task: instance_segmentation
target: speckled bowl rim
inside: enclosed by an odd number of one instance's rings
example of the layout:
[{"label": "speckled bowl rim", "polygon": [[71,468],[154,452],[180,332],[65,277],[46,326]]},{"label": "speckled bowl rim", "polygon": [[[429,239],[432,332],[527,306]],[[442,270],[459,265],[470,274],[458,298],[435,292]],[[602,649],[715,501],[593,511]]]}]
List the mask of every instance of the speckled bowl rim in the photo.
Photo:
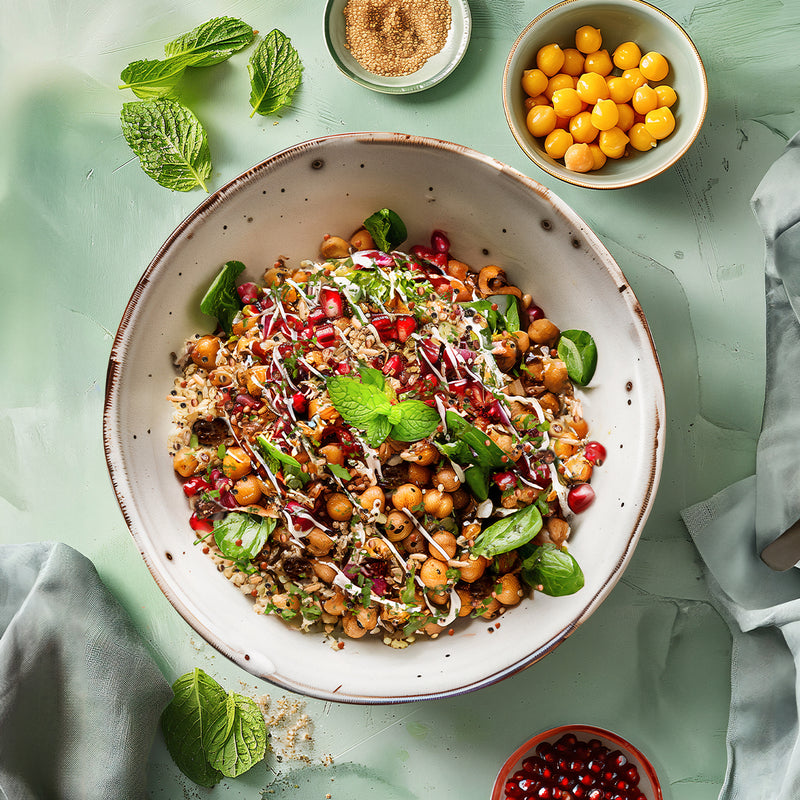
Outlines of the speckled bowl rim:
[{"label": "speckled bowl rim", "polygon": [[517,762],[534,750],[540,742],[558,738],[567,733],[572,733],[605,739],[613,743],[620,749],[628,751],[639,763],[653,790],[654,800],[663,800],[663,795],[660,783],[655,770],[649,759],[636,747],[623,737],[609,730],[592,725],[578,724],[558,726],[542,732],[536,735],[523,744],[509,756],[500,769],[494,783],[490,800],[503,800],[504,795],[503,790],[507,777]]},{"label": "speckled bowl rim", "polygon": [[[464,146],[441,140],[401,133],[360,132],[328,135],[296,144],[274,154],[232,180],[208,197],[177,226],[160,248],[137,283],[127,304],[113,342],[107,369],[103,422],[104,451],[111,482],[123,516],[139,551],[158,586],[185,621],[215,649],[246,671],[283,689],[328,701],[355,704],[393,704],[457,696],[490,686],[523,670],[552,652],[595,612],[615,586],[632,556],[654,503],[663,464],[664,452],[665,397],[663,379],[656,350],[647,321],[630,285],[614,259],[599,239],[571,207],[541,184],[500,161]],[[266,672],[260,666],[259,659],[232,647],[210,629],[198,616],[148,556],[149,532],[139,525],[134,498],[127,493],[129,482],[121,449],[123,445],[119,415],[120,381],[138,304],[145,289],[164,268],[173,247],[231,197],[283,164],[304,156],[329,142],[337,141],[442,150],[479,163],[517,182],[546,201],[554,212],[570,222],[580,232],[621,291],[628,294],[633,314],[649,347],[644,355],[652,360],[658,384],[652,387],[654,439],[650,451],[650,467],[635,524],[628,533],[623,550],[614,568],[594,594],[582,603],[569,622],[555,635],[518,660],[463,684],[444,690],[382,696],[352,693],[345,695],[329,692],[293,679],[289,676]]]},{"label": "speckled bowl rim", "polygon": [[368,71],[356,72],[350,68],[339,52],[331,34],[333,6],[341,0],[326,0],[323,21],[325,43],[329,53],[337,68],[349,79],[361,86],[380,93],[399,95],[416,93],[432,87],[440,83],[454,71],[465,55],[471,38],[471,12],[467,0],[449,0],[451,6],[456,5],[460,9],[463,21],[461,27],[451,29],[450,35],[455,41],[455,45],[446,45],[454,48],[453,56],[441,69],[430,77],[422,80],[415,78],[425,67],[412,74],[393,79],[391,84],[383,84],[370,80]]},{"label": "speckled bowl rim", "polygon": [[507,99],[511,64],[515,52],[531,29],[552,13],[564,7],[582,3],[584,0],[565,0],[545,10],[529,23],[516,39],[510,51],[504,68],[502,84],[503,106],[508,127],[520,147],[529,159],[545,172],[562,181],[584,188],[600,190],[610,190],[630,187],[647,181],[663,173],[681,159],[697,138],[704,122],[708,106],[708,82],[702,59],[690,36],[679,23],[663,10],[643,0],[617,0],[622,5],[646,7],[662,18],[666,24],[674,28],[685,40],[696,59],[702,90],[702,108],[683,147],[666,162],[637,177],[610,183],[600,184],[592,181],[581,173],[567,174],[554,169],[543,157],[535,157],[529,152],[530,146],[517,131],[512,110]]}]

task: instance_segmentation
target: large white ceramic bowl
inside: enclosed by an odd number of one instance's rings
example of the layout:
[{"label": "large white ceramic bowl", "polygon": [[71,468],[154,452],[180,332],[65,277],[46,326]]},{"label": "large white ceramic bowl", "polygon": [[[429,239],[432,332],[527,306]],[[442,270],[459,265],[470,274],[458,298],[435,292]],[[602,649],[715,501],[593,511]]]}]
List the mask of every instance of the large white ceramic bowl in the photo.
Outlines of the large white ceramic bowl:
[{"label": "large white ceramic bowl", "polygon": [[[246,670],[285,689],[328,700],[361,703],[393,703],[459,694],[489,685],[537,661],[558,646],[602,603],[626,567],[651,509],[662,466],[665,415],[662,379],[646,321],[630,285],[604,246],[573,211],[543,186],[494,159],[451,143],[394,133],[353,133],[310,140],[272,156],[209,197],[171,235],[144,272],[125,311],[110,355],[104,423],[105,449],[112,482],[128,526],[155,580],[180,614],[207,641]],[[609,458],[591,479],[598,499],[578,520],[570,547],[586,574],[586,586],[573,596],[554,598],[539,594],[506,613],[497,629],[480,619],[458,627],[455,635],[426,640],[398,652],[372,637],[349,641],[337,652],[320,636],[299,634],[276,618],[260,616],[192,542],[189,511],[167,449],[171,412],[167,398],[174,376],[170,355],[193,332],[209,330],[210,321],[197,308],[203,293],[223,263],[236,258],[249,267],[242,279],[256,279],[279,255],[292,262],[316,256],[323,233],[350,232],[374,210],[392,207],[408,223],[408,244],[427,242],[434,227],[448,232],[455,256],[477,268],[493,262],[506,267],[510,281],[528,290],[558,325],[591,331],[599,348],[598,368],[590,388],[581,392],[593,436],[606,444]]]}]

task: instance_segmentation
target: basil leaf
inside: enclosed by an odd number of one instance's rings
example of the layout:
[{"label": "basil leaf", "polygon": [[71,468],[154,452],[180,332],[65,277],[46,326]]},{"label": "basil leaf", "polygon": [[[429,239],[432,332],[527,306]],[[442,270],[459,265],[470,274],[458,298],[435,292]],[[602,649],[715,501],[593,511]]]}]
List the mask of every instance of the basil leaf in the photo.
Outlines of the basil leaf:
[{"label": "basil leaf", "polygon": [[369,419],[366,426],[366,442],[372,447],[378,447],[389,435],[391,430],[393,431],[391,423],[387,417],[380,414]]},{"label": "basil leaf", "polygon": [[277,519],[266,517],[255,518],[250,515],[239,512],[231,512],[223,519],[214,525],[214,539],[224,557],[236,561],[250,561],[258,555],[277,523]]},{"label": "basil leaf", "polygon": [[332,376],[325,381],[332,404],[347,423],[361,429],[365,429],[369,421],[379,414],[388,414],[391,407],[389,399],[373,385],[365,384],[345,376]]},{"label": "basil leaf", "polygon": [[182,104],[166,98],[158,98],[152,100],[124,103],[121,114],[122,132],[128,144],[139,159],[142,169],[162,186],[179,191],[188,191],[199,185],[208,192],[205,181],[211,174],[211,158],[205,129],[194,114]]},{"label": "basil leaf", "polygon": [[251,86],[250,103],[252,107],[251,118],[257,113],[264,115],[273,113],[291,102],[291,98],[301,81],[302,66],[298,54],[287,37],[280,31],[276,29],[268,34],[257,47],[248,64]]},{"label": "basil leaf", "polygon": [[433,433],[441,422],[441,418],[438,411],[421,401],[412,399],[401,402],[394,407],[402,412],[400,420],[392,425],[391,432],[392,438],[398,441],[408,442],[421,440]]},{"label": "basil leaf", "polygon": [[240,261],[228,261],[223,267],[209,287],[200,303],[200,309],[203,313],[216,318],[219,324],[226,334],[230,335],[234,318],[241,309],[242,305],[236,290],[236,279],[246,266]]},{"label": "basil leaf", "polygon": [[498,521],[481,532],[470,551],[476,555],[491,557],[514,550],[533,539],[542,527],[542,519],[538,508],[532,504]]},{"label": "basil leaf", "polygon": [[384,252],[390,252],[398,247],[407,237],[407,229],[404,223],[397,213],[387,208],[383,208],[373,214],[364,221],[364,226],[371,235],[377,248]]},{"label": "basil leaf", "polygon": [[535,588],[541,587],[543,593],[553,596],[562,596],[573,594],[582,588],[585,583],[584,575],[576,559],[565,550],[559,549],[552,544],[547,544],[541,546],[522,563],[521,576],[526,583]]},{"label": "basil leaf", "polygon": [[224,706],[217,705],[209,715],[208,724],[203,731],[203,745],[208,755],[209,763],[227,777],[236,777],[245,772],[264,757],[266,750],[266,725],[262,714],[257,704],[250,698],[232,692],[227,694]]},{"label": "basil leaf", "polygon": [[363,384],[375,386],[383,391],[385,384],[385,377],[381,371],[372,367],[359,367],[358,371]]},{"label": "basil leaf", "polygon": [[480,503],[484,501],[489,497],[489,471],[478,465],[472,465],[465,470],[465,479],[472,493]]},{"label": "basil leaf", "polygon": [[280,464],[285,472],[299,479],[303,485],[310,480],[310,475],[303,471],[302,466],[299,461],[289,454],[285,453],[279,448],[274,445],[262,435],[258,435],[256,439],[258,445],[268,462],[273,462],[269,465],[276,471]]},{"label": "basil leaf", "polygon": [[144,99],[171,96],[187,67],[193,65],[193,59],[184,55],[162,60],[141,60],[130,63],[122,72],[120,77],[123,82],[118,89],[131,89],[137,97]]},{"label": "basil leaf", "polygon": [[165,54],[169,57],[191,55],[197,57],[192,66],[209,66],[225,60],[234,53],[244,48],[252,41],[254,34],[252,27],[238,19],[230,17],[216,17],[198,26],[168,43],[165,47]]},{"label": "basil leaf", "polygon": [[193,671],[178,678],[172,686],[174,696],[161,715],[161,725],[168,750],[175,763],[188,778],[201,786],[212,787],[223,777],[222,773],[209,763],[203,743],[211,719],[217,717],[226,708],[226,692],[215,680],[196,667]]},{"label": "basil leaf", "polygon": [[[463,442],[470,448],[472,456],[471,463],[475,463],[489,470],[497,470],[504,466],[507,457],[501,448],[489,438],[487,434],[469,423],[455,411],[448,410],[445,417],[448,430],[448,437]],[[470,463],[465,460],[458,463]],[[460,447],[459,452],[464,452]]]},{"label": "basil leaf", "polygon": [[567,368],[568,375],[573,382],[584,387],[589,383],[595,372],[597,361],[597,347],[592,337],[587,331],[571,329],[562,332],[557,347],[558,356],[564,361]]},{"label": "basil leaf", "polygon": [[351,474],[346,468],[342,466],[337,464],[330,463],[326,465],[330,472],[344,482],[349,482],[352,478]]}]

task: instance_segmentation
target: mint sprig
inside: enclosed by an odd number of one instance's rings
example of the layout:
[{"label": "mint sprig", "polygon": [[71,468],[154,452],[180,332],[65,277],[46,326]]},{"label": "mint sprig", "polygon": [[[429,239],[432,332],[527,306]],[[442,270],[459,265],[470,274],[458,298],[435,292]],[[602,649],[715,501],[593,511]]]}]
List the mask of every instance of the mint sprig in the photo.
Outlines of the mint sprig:
[{"label": "mint sprig", "polygon": [[345,376],[334,376],[327,379],[326,384],[329,396],[334,407],[348,424],[365,432],[367,444],[376,448],[388,437],[405,442],[417,441],[425,438],[434,432],[440,423],[440,417],[435,409],[418,400],[407,400],[392,404],[389,395],[391,389],[376,378],[381,373],[371,368],[363,368],[361,381]]}]

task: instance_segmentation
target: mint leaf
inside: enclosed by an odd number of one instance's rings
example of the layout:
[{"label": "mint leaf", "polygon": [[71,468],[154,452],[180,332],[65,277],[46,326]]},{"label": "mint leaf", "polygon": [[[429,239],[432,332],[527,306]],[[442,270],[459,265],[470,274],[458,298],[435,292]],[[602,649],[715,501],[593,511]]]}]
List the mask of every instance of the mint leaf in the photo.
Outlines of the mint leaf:
[{"label": "mint leaf", "polygon": [[191,66],[209,66],[225,60],[234,53],[244,48],[252,41],[254,34],[252,27],[238,19],[230,17],[216,17],[198,26],[168,43],[165,47],[165,54],[169,57],[190,55],[197,57]]},{"label": "mint leaf", "polygon": [[393,407],[399,409],[402,413],[399,421],[394,424],[391,429],[391,436],[398,441],[409,442],[424,439],[435,431],[441,421],[438,411],[419,400],[405,400]]},{"label": "mint leaf", "polygon": [[297,478],[304,484],[310,479],[310,475],[303,471],[302,466],[299,461],[289,454],[284,452],[279,448],[274,445],[262,435],[258,435],[256,439],[258,445],[274,472],[282,466],[284,472]]},{"label": "mint leaf", "polygon": [[332,463],[328,463],[327,467],[330,472],[344,482],[351,481],[352,477],[349,471],[344,467],[340,465]]},{"label": "mint leaf", "polygon": [[255,517],[239,512],[229,512],[226,517],[214,525],[214,539],[224,557],[236,561],[250,561],[258,555],[277,523],[277,519],[266,517]]},{"label": "mint leaf", "polygon": [[553,596],[563,596],[575,593],[585,585],[585,578],[581,568],[575,558],[568,552],[548,543],[537,548],[532,555],[524,559],[521,571],[521,577],[526,583],[535,588],[541,587],[541,591],[545,594]]},{"label": "mint leaf", "polygon": [[388,436],[392,428],[390,420],[385,416],[380,414],[369,419],[366,426],[366,443],[372,447],[378,447]]},{"label": "mint leaf", "polygon": [[208,723],[203,732],[203,744],[209,763],[227,777],[236,777],[245,772],[264,757],[266,750],[266,725],[262,714],[257,704],[250,698],[232,692],[227,694],[225,706],[216,705],[209,715]]},{"label": "mint leaf", "polygon": [[184,55],[162,60],[141,60],[130,63],[121,73],[120,77],[123,82],[118,89],[131,89],[135,95],[141,99],[146,99],[169,96],[173,94],[176,86],[183,75],[187,67],[193,65],[193,58]]},{"label": "mint leaf", "polygon": [[193,671],[178,678],[172,686],[174,697],[162,713],[161,725],[168,750],[175,763],[188,778],[201,786],[210,787],[216,784],[224,775],[209,763],[203,743],[211,720],[223,713],[226,706],[226,692],[215,680],[196,667]]},{"label": "mint leaf", "polygon": [[200,306],[201,312],[215,318],[226,334],[230,335],[234,318],[241,309],[242,305],[236,290],[236,279],[246,266],[240,261],[228,261],[223,267],[209,287],[201,301]]},{"label": "mint leaf", "polygon": [[383,208],[373,214],[364,221],[364,226],[371,235],[377,248],[384,252],[391,252],[407,238],[407,229],[404,223],[397,213],[387,208]]},{"label": "mint leaf", "polygon": [[578,385],[585,386],[590,382],[595,372],[597,361],[597,347],[591,335],[587,331],[571,329],[562,332],[557,347],[558,355],[566,365],[569,378]]},{"label": "mint leaf", "polygon": [[373,385],[365,384],[345,376],[332,376],[325,381],[332,404],[347,423],[361,429],[365,429],[369,421],[379,414],[387,415],[391,407],[390,401],[383,392]]},{"label": "mint leaf", "polygon": [[525,544],[535,537],[542,526],[542,517],[536,505],[532,504],[500,520],[482,531],[477,538],[471,550],[473,554],[491,558],[497,555],[511,551]]},{"label": "mint leaf", "polygon": [[205,130],[195,115],[186,107],[176,101],[165,98],[123,104],[121,115],[122,131],[127,142],[140,161],[142,170],[162,186],[179,191],[188,191],[199,185],[208,192],[205,181],[211,175],[211,157]]},{"label": "mint leaf", "polygon": [[385,377],[381,371],[372,367],[359,367],[358,371],[363,384],[375,386],[383,391],[385,384]]},{"label": "mint leaf", "polygon": [[251,86],[250,103],[252,107],[251,118],[257,113],[264,115],[273,113],[291,102],[291,98],[301,81],[302,66],[298,54],[287,37],[280,30],[274,29],[259,43],[248,64]]}]

